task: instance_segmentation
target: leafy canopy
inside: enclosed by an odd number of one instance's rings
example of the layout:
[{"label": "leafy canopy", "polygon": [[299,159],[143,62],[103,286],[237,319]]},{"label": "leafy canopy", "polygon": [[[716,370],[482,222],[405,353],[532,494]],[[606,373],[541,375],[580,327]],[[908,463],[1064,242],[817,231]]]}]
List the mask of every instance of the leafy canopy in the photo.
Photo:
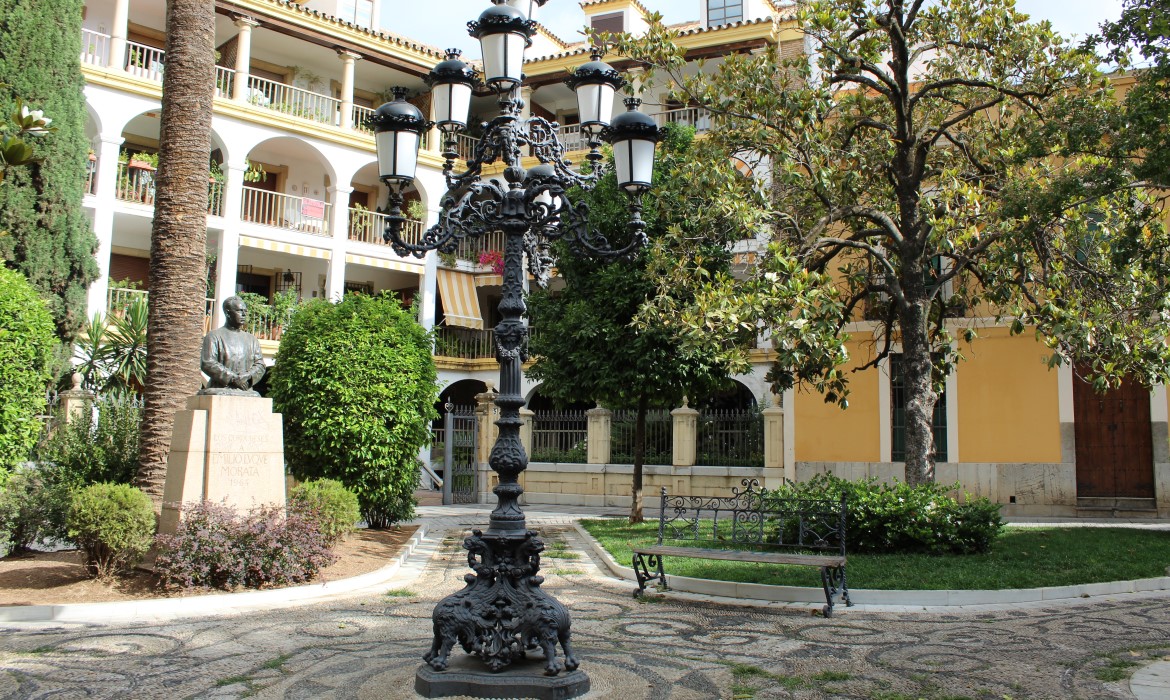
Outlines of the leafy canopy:
[{"label": "leafy canopy", "polygon": [[431,439],[429,423],[437,416],[433,404],[438,400],[437,375],[431,354],[431,337],[392,293],[373,297],[351,293],[335,305],[326,300],[313,300],[299,309],[284,332],[269,383],[275,409],[283,414],[286,458],[291,473],[301,480],[328,478],[338,480],[357,494],[363,516],[371,527],[384,527],[413,515],[413,492],[419,477],[417,454]]}]

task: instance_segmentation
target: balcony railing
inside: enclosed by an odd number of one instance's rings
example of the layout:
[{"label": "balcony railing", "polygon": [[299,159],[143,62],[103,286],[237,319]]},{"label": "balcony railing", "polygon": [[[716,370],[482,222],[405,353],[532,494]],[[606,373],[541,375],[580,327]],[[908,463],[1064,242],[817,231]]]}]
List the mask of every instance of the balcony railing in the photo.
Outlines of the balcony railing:
[{"label": "balcony railing", "polygon": [[110,36],[83,28],[82,35],[80,59],[82,63],[102,67],[106,67],[109,63]]},{"label": "balcony railing", "polygon": [[161,49],[133,42],[127,42],[127,53],[125,65],[125,70],[129,73],[153,81],[161,82],[164,65],[165,52]]},{"label": "balcony railing", "polygon": [[[137,298],[149,303],[149,292],[145,290],[122,288],[109,288],[107,296],[106,316],[124,315],[132,302]],[[210,332],[214,306],[214,299],[205,298],[204,308],[205,312],[203,333]]]},{"label": "balcony railing", "polygon": [[84,190],[84,194],[92,195],[96,193],[96,184],[97,162],[96,158],[91,154],[90,158],[87,162]]},{"label": "balcony railing", "polygon": [[227,67],[217,65],[215,68],[215,94],[217,97],[228,98],[232,97],[232,87],[234,83],[235,75],[235,70]]},{"label": "balcony railing", "polygon": [[262,78],[249,77],[248,102],[267,109],[288,114],[320,123],[337,124],[340,107],[340,100],[329,96],[312,92],[308,90]]},{"label": "balcony railing", "polygon": [[559,132],[561,139],[567,151],[588,150],[588,138],[582,133],[580,124],[572,125],[561,125]]},{"label": "balcony railing", "polygon": [[245,221],[321,236],[329,236],[329,222],[332,205],[326,202],[248,187],[243,187],[241,217]]},{"label": "balcony railing", "polygon": [[703,133],[711,130],[711,114],[706,108],[698,107],[687,107],[683,108],[663,111],[652,116],[660,127],[668,123],[678,123],[695,128],[696,132]]},{"label": "balcony railing", "polygon": [[483,252],[492,250],[503,252],[505,245],[505,237],[503,233],[497,231],[472,239],[461,239],[456,250],[455,254],[458,259],[466,260],[478,265],[480,256]]},{"label": "balcony railing", "polygon": [[224,212],[224,194],[225,184],[222,182],[213,181],[209,183],[209,191],[208,214],[214,216],[223,216]]},{"label": "balcony railing", "polygon": [[490,329],[479,330],[456,327],[439,326],[435,328],[435,355],[441,357],[448,357],[464,359],[489,359],[495,357],[494,338],[494,331]]},{"label": "balcony railing", "polygon": [[374,109],[358,105],[354,105],[352,111],[352,124],[354,129],[372,134],[372,130],[365,126],[365,121],[375,113]]},{"label": "balcony railing", "polygon": [[153,168],[130,167],[128,163],[119,162],[117,168],[116,190],[115,195],[117,199],[124,201],[144,204],[153,206],[155,195],[155,173]]},{"label": "balcony railing", "polygon": [[[383,234],[389,222],[387,215],[366,209],[349,208],[349,239],[365,243],[380,245],[388,245],[383,239]],[[408,219],[404,224],[401,236],[404,241],[417,245],[421,240],[423,228],[422,222]]]},{"label": "balcony railing", "polygon": [[456,135],[455,149],[459,159],[468,160],[472,157],[474,150],[480,139],[462,134]]}]

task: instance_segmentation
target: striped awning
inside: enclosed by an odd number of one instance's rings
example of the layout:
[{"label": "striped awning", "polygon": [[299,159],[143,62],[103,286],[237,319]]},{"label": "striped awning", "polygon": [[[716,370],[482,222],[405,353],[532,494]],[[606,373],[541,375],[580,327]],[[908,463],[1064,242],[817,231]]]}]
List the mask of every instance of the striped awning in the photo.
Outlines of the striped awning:
[{"label": "striped awning", "polygon": [[437,286],[442,302],[446,325],[483,330],[484,324],[480,310],[479,302],[473,275],[440,268],[437,271]]},{"label": "striped awning", "polygon": [[489,286],[501,286],[503,283],[503,275],[476,275],[474,278],[476,287]]},{"label": "striped awning", "polygon": [[424,264],[412,264],[405,262],[361,255],[350,254],[346,254],[346,263],[386,269],[397,270],[419,275],[423,275],[425,271]]},{"label": "striped awning", "polygon": [[239,245],[249,247],[285,253],[293,255],[323,259],[327,260],[331,258],[331,251],[327,249],[294,244],[249,236],[240,235]]}]

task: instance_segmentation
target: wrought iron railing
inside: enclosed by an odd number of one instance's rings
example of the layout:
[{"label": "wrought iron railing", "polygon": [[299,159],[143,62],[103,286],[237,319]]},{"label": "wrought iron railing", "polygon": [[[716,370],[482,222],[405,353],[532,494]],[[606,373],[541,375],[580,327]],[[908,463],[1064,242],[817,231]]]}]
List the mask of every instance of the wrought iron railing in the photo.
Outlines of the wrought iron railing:
[{"label": "wrought iron railing", "polygon": [[473,329],[450,326],[437,326],[435,330],[435,356],[465,359],[489,359],[495,357],[494,334],[493,329]]},{"label": "wrought iron railing", "polygon": [[165,61],[165,50],[134,42],[127,42],[127,52],[125,64],[125,70],[129,73],[153,81],[161,82]]},{"label": "wrought iron railing", "polygon": [[227,67],[217,65],[215,68],[215,96],[229,99],[233,93],[233,87],[235,76],[235,70]]},{"label": "wrought iron railing", "polygon": [[82,29],[80,59],[81,63],[102,67],[108,66],[109,62],[110,35],[101,33],[86,29]]},{"label": "wrought iron railing", "polygon": [[[387,227],[388,219],[387,215],[364,208],[349,208],[349,240],[379,245],[388,245],[383,238],[383,233]],[[404,224],[400,235],[403,240],[413,244],[418,244],[422,238],[423,226],[422,221],[412,220],[407,220]]]},{"label": "wrought iron railing", "polygon": [[727,466],[764,467],[764,445],[763,416],[757,409],[733,409],[729,410],[702,410],[699,415],[696,451],[696,466]]},{"label": "wrought iron railing", "polygon": [[247,101],[260,107],[306,119],[311,121],[333,125],[337,124],[340,107],[339,99],[275,81],[257,77],[249,77]]},{"label": "wrought iron railing", "polygon": [[695,128],[696,132],[703,133],[711,130],[711,114],[706,108],[698,107],[688,107],[662,111],[652,116],[659,126],[663,126],[667,123],[678,123]]},{"label": "wrought iron railing", "polygon": [[241,208],[241,218],[245,221],[296,231],[318,236],[329,236],[329,222],[332,204],[308,198],[278,193],[251,187],[244,187]]},{"label": "wrought iron railing", "polygon": [[[669,465],[673,463],[673,418],[668,410],[649,410],[646,416],[645,451],[643,464],[662,465]],[[636,419],[637,410],[618,410],[613,412],[611,424],[611,449],[610,464],[633,464],[634,459]]]},{"label": "wrought iron railing", "polygon": [[570,411],[537,411],[532,417],[532,450],[531,461],[536,462],[571,463],[585,463],[587,458],[586,444],[587,436],[587,419],[584,410],[572,410]]}]

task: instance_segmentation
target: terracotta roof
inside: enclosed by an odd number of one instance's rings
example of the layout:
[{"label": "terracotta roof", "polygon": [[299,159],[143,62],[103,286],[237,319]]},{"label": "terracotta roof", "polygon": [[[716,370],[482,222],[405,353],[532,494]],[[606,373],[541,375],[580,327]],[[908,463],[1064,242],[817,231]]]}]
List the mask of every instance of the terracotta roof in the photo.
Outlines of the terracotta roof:
[{"label": "terracotta roof", "polygon": [[322,22],[347,28],[391,44],[428,54],[440,59],[445,58],[445,52],[440,49],[397,34],[378,31],[349,22],[320,11],[307,8],[291,0],[265,0],[271,4],[295,9],[301,14]]}]

